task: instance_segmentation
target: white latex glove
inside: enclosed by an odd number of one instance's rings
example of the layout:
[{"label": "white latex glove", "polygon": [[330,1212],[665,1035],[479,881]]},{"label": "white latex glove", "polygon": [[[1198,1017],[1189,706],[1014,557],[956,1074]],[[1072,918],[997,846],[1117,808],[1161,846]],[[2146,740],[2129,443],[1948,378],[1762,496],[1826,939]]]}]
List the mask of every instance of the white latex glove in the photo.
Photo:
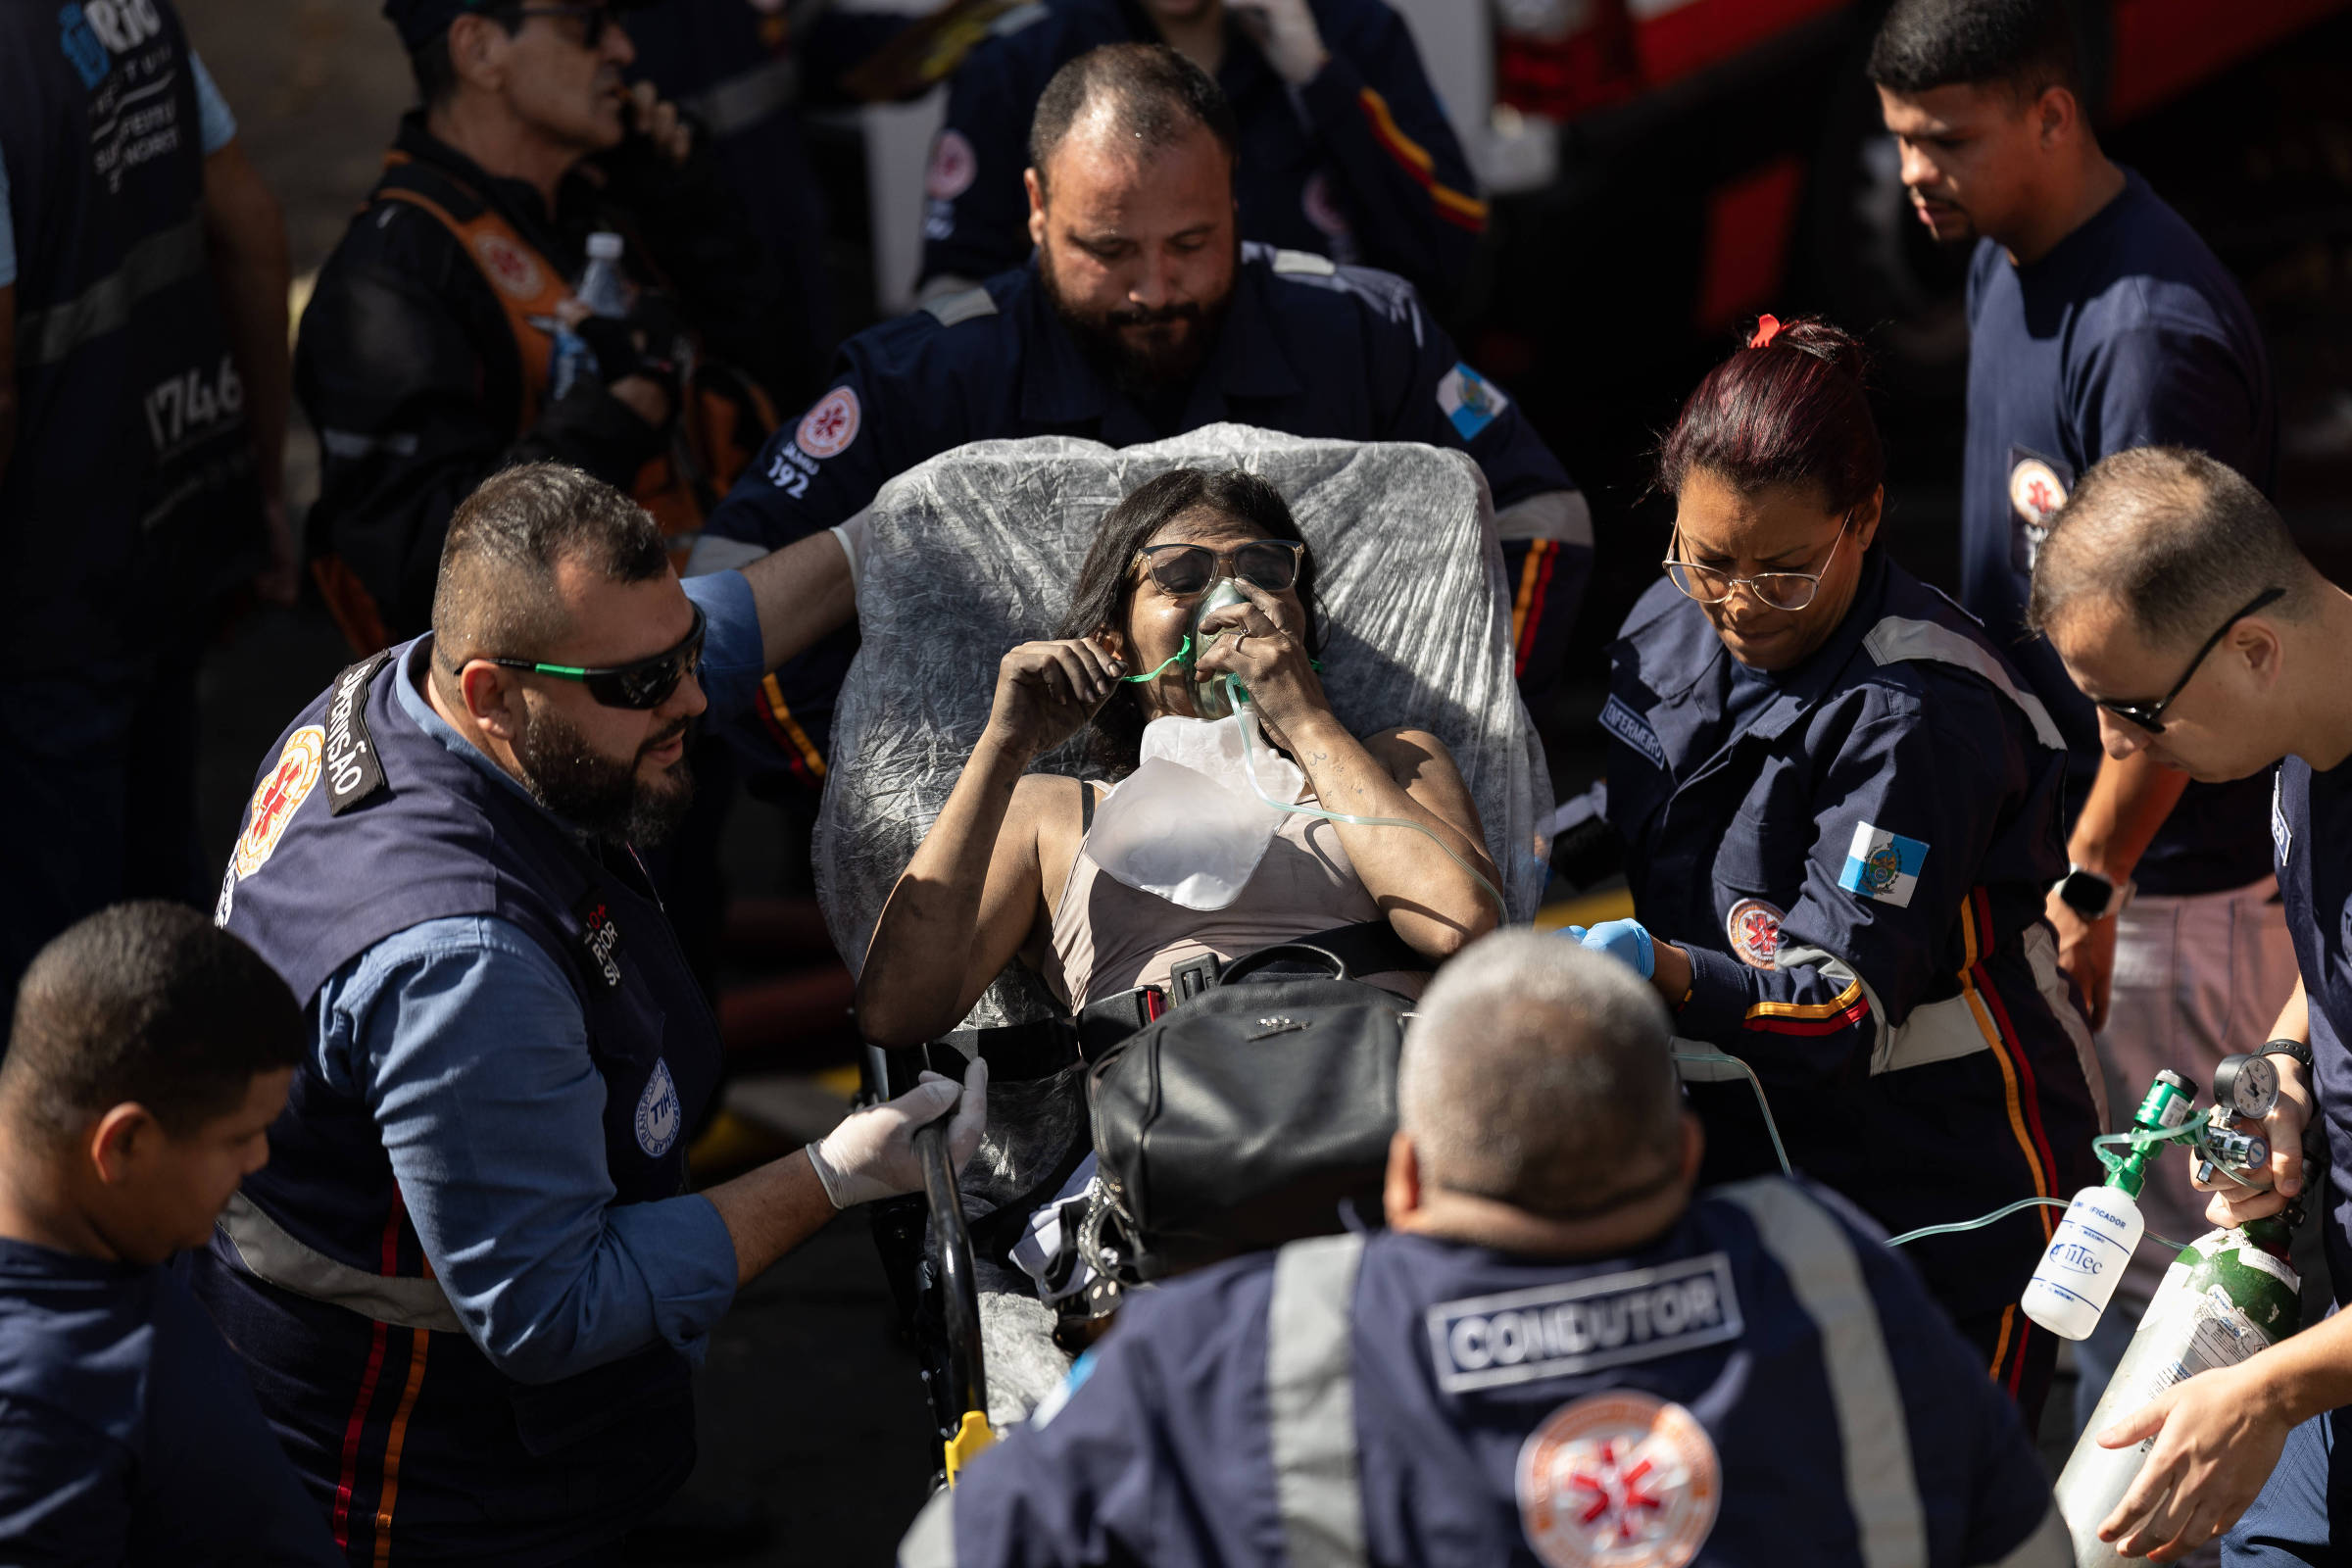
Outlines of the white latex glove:
[{"label": "white latex glove", "polygon": [[1229,11],[1246,29],[1278,74],[1293,85],[1303,86],[1318,74],[1330,58],[1306,0],[1227,0]]},{"label": "white latex glove", "polygon": [[986,1123],[985,1098],[988,1076],[985,1059],[974,1058],[959,1089],[954,1080],[930,1070],[922,1073],[916,1087],[897,1098],[849,1116],[823,1140],[807,1148],[810,1162],[836,1208],[922,1190],[924,1177],[912,1143],[914,1131],[954,1109],[948,1138],[952,1162],[959,1172],[979,1146]]},{"label": "white latex glove", "polygon": [[834,525],[828,530],[834,534],[844,551],[848,561],[852,597],[856,597],[863,572],[864,558],[867,550],[869,509],[858,512],[842,523]]}]

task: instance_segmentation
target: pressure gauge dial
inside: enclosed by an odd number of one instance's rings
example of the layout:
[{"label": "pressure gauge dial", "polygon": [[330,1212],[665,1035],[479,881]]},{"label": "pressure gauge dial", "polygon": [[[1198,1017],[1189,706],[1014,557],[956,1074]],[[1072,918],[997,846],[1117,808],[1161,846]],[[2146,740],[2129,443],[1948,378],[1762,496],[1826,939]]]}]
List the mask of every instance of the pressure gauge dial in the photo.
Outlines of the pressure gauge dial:
[{"label": "pressure gauge dial", "polygon": [[2216,1105],[2227,1112],[2248,1120],[2260,1120],[2275,1106],[2278,1092],[2278,1077],[2275,1065],[2265,1056],[2253,1054],[2233,1054],[2223,1059],[2215,1071],[2213,1089]]}]

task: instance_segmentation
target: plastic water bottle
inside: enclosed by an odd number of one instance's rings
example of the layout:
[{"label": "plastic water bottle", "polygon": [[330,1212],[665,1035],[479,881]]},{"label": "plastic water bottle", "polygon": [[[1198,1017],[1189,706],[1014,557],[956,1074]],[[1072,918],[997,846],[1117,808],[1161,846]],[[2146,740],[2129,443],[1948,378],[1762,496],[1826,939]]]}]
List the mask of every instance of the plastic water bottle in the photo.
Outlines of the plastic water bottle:
[{"label": "plastic water bottle", "polygon": [[633,290],[620,267],[624,241],[619,234],[609,231],[597,231],[589,235],[586,244],[588,262],[573,294],[593,315],[617,318],[628,317],[633,301]]},{"label": "plastic water bottle", "polygon": [[[598,231],[589,235],[586,246],[588,261],[572,296],[594,316],[621,318],[629,315],[634,293],[620,267],[624,247],[621,235],[609,231]],[[595,355],[586,342],[567,324],[559,324],[555,332],[550,377],[553,397],[562,398],[583,373],[596,372]]]},{"label": "plastic water bottle", "polygon": [[[2081,1341],[2093,1332],[2145,1231],[2145,1220],[2135,1200],[2144,1184],[2146,1166],[2164,1148],[2160,1144],[2133,1148],[2103,1185],[2084,1188],[2076,1194],[2022,1297],[2021,1305],[2030,1318],[2065,1340]],[[2134,1125],[2151,1133],[2177,1127],[2187,1121],[2196,1087],[2175,1072],[2160,1070],[2134,1116]]]}]

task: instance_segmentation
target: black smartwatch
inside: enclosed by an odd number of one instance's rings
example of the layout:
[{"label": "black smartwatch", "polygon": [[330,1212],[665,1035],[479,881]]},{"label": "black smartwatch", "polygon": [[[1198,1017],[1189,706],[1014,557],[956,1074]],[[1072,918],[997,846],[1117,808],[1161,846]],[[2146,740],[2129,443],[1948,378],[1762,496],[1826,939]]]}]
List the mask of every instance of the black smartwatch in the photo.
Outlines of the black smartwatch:
[{"label": "black smartwatch", "polygon": [[2295,1060],[2303,1067],[2308,1077],[2314,1065],[2313,1053],[2309,1043],[2281,1038],[2268,1041],[2257,1054],[2261,1055],[2283,1055]]},{"label": "black smartwatch", "polygon": [[2108,878],[2079,866],[2070,866],[2069,873],[2055,885],[2054,890],[2062,901],[2088,921],[2095,922],[2117,912],[2129,902],[2132,886],[2128,882],[2120,892]]}]

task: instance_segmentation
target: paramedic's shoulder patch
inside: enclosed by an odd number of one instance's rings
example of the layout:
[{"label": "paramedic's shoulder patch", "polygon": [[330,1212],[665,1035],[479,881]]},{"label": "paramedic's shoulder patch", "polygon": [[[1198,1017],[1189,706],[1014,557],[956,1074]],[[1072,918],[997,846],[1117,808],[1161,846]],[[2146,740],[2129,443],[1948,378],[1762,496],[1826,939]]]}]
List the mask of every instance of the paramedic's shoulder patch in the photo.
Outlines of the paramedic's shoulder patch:
[{"label": "paramedic's shoulder patch", "polygon": [[1425,1313],[1439,1388],[1447,1393],[1458,1393],[1576,1374],[1654,1359],[1737,1339],[1744,1329],[1728,1255],[1716,1252],[1671,1264],[1510,1293],[1440,1303]]},{"label": "paramedic's shoulder patch", "polygon": [[1662,770],[1667,767],[1667,756],[1662,742],[1651,725],[1619,696],[1611,694],[1598,719],[1602,728],[1640,753]]},{"label": "paramedic's shoulder patch", "polygon": [[1837,885],[1861,897],[1906,908],[1916,890],[1919,874],[1931,847],[1927,843],[1903,837],[1865,821],[1858,823]]},{"label": "paramedic's shoulder patch", "polygon": [[1473,440],[1509,406],[1509,398],[1465,363],[1457,363],[1438,383],[1437,396],[1440,407],[1463,441]]}]

